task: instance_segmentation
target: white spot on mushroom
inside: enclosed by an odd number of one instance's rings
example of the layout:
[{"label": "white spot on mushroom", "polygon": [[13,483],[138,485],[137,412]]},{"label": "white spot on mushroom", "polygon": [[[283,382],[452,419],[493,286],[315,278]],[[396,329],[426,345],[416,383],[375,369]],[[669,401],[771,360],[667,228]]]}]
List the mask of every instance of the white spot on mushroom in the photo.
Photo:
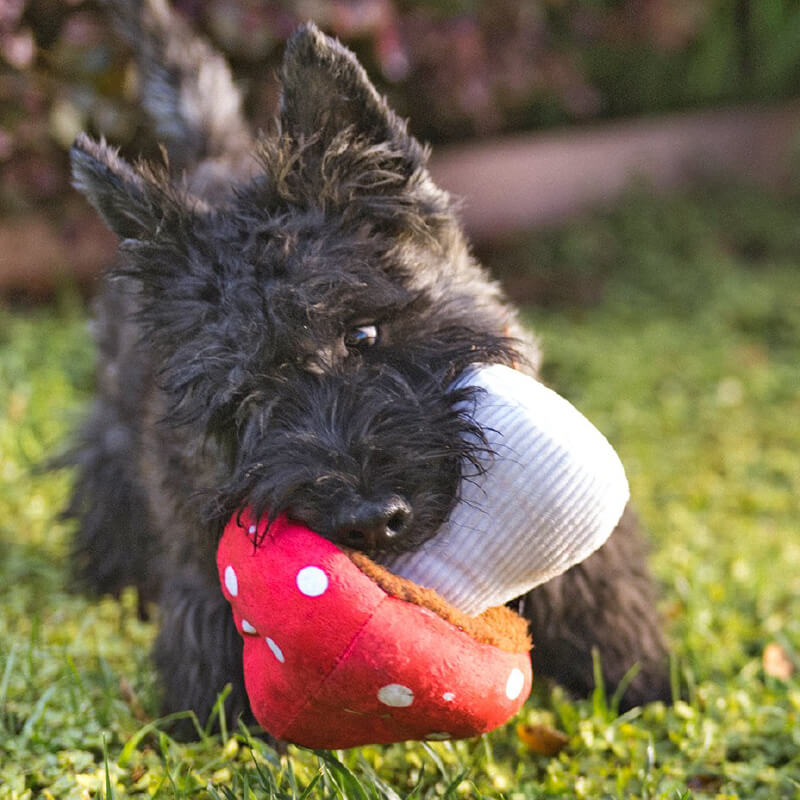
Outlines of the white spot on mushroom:
[{"label": "white spot on mushroom", "polygon": [[285,662],[285,658],[283,652],[273,639],[266,637],[265,641],[271,651],[278,662],[283,663]]},{"label": "white spot on mushroom", "polygon": [[241,625],[244,633],[249,634],[255,634],[257,633],[256,629],[250,622],[245,619],[242,619]]},{"label": "white spot on mushroom", "polygon": [[507,680],[505,691],[507,698],[514,701],[521,693],[523,689],[525,681],[525,677],[522,671],[515,667],[511,671]]},{"label": "white spot on mushroom", "polygon": [[453,692],[448,692],[450,691],[443,693],[442,697],[444,701],[450,702],[454,700],[455,698],[455,693]]},{"label": "white spot on mushroom", "polygon": [[229,565],[225,568],[224,575],[224,583],[227,590],[231,596],[236,597],[238,593],[238,581],[237,576],[233,567]]},{"label": "white spot on mushroom", "polygon": [[308,566],[303,568],[297,573],[296,580],[297,587],[302,594],[309,597],[316,597],[321,595],[328,589],[328,577],[324,571],[318,567],[314,566]]},{"label": "white spot on mushroom", "polygon": [[377,694],[379,701],[385,705],[392,707],[408,707],[413,703],[414,699],[413,691],[409,688],[400,684],[388,684],[380,688]]}]

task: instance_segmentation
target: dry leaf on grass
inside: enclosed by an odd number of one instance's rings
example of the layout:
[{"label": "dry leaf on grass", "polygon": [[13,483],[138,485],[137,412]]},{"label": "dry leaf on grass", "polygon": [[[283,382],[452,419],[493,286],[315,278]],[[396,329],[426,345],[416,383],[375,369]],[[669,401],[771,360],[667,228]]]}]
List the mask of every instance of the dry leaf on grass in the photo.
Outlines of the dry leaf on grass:
[{"label": "dry leaf on grass", "polygon": [[792,662],[783,647],[777,643],[773,642],[766,646],[763,652],[762,659],[763,667],[766,674],[770,676],[787,682],[792,676],[795,668]]},{"label": "dry leaf on grass", "polygon": [[546,725],[528,725],[520,723],[516,727],[517,735],[531,752],[550,757],[557,755],[568,743],[568,737],[563,733]]},{"label": "dry leaf on grass", "polygon": [[699,773],[689,778],[687,782],[687,788],[693,791],[707,793],[717,793],[720,789],[724,780],[721,775],[710,773]]}]

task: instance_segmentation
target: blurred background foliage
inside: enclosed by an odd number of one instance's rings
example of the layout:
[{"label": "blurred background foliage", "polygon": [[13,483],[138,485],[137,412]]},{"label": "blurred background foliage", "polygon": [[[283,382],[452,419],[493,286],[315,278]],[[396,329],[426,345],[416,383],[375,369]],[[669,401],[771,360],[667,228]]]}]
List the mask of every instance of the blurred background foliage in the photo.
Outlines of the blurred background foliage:
[{"label": "blurred background foliage", "polygon": [[[794,0],[289,0],[173,0],[183,14],[229,56],[237,76],[248,93],[251,116],[265,127],[274,109],[277,94],[275,72],[284,41],[299,22],[311,18],[354,48],[382,89],[421,138],[437,143],[589,120],[729,103],[785,99],[796,94],[800,72],[800,2]],[[136,105],[136,76],[128,50],[111,31],[101,3],[91,0],[1,0],[0,5],[0,216],[46,206],[56,214],[69,184],[65,153],[79,129],[103,134],[135,153],[152,147]]]}]

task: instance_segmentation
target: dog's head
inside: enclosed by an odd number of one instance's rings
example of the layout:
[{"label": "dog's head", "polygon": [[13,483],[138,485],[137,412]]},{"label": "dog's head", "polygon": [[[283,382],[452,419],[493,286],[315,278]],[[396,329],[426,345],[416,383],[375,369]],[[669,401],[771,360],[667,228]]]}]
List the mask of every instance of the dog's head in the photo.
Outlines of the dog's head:
[{"label": "dog's head", "polygon": [[207,438],[210,452],[224,465],[215,494],[220,519],[248,503],[259,512],[285,512],[332,539],[369,551],[412,548],[435,532],[456,500],[460,477],[477,466],[483,436],[463,410],[466,392],[448,389],[454,378],[471,362],[508,362],[517,357],[506,335],[511,319],[498,290],[472,260],[447,193],[435,187],[426,167],[427,153],[383,101],[350,51],[308,24],[289,42],[282,70],[282,97],[278,131],[257,141],[251,173],[204,195],[191,190],[192,176],[177,181],[152,165],[129,165],[105,144],[80,136],[72,151],[75,182],[121,239],[124,263],[118,273],[135,294],[142,340],[169,403],[168,423],[192,439]]}]

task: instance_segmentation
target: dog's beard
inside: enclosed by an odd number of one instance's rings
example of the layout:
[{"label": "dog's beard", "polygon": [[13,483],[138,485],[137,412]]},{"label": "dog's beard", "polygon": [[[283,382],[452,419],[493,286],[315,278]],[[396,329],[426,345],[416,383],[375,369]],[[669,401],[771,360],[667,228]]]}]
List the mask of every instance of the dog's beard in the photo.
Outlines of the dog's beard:
[{"label": "dog's beard", "polygon": [[221,521],[247,505],[258,518],[284,513],[337,543],[350,545],[343,520],[363,503],[374,504],[392,497],[409,509],[408,523],[398,535],[376,542],[361,542],[359,548],[369,551],[404,551],[413,549],[434,535],[455,504],[461,479],[483,467],[484,436],[466,414],[468,390],[448,390],[447,376],[416,372],[416,381],[383,363],[339,374],[319,375],[299,371],[288,380],[266,382],[263,395],[250,397],[250,411],[237,431],[230,479],[215,493],[212,506]]}]

